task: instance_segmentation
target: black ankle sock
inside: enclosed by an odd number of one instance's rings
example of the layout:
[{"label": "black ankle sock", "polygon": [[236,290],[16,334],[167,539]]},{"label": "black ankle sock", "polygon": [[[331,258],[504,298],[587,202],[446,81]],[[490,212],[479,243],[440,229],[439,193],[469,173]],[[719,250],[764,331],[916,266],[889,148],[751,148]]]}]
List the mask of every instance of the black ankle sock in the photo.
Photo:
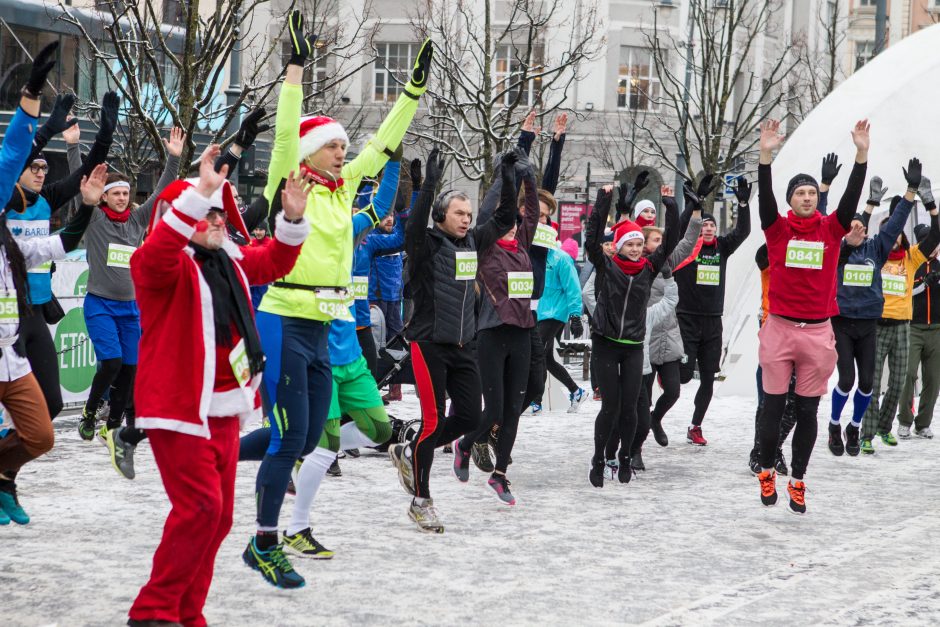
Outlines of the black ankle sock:
[{"label": "black ankle sock", "polygon": [[255,538],[256,546],[261,550],[268,550],[277,545],[278,543],[278,531],[258,531]]}]

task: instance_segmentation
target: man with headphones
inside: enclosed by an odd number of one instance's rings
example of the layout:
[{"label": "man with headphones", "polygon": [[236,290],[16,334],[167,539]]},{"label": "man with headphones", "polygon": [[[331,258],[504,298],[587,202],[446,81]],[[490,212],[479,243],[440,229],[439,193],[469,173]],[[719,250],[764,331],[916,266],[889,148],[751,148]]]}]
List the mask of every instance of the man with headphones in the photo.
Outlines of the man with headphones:
[{"label": "man with headphones", "polygon": [[[467,195],[457,190],[444,191],[432,204],[431,199],[445,167],[436,148],[429,157],[426,176],[406,227],[405,246],[408,262],[405,272],[414,304],[414,312],[405,330],[405,336],[410,341],[413,370],[422,410],[422,426],[413,442],[391,446],[389,453],[406,491],[415,495],[408,513],[422,531],[442,533],[444,528],[430,498],[428,482],[435,449],[473,431],[481,420],[481,383],[476,359],[468,346],[477,330],[475,281],[477,273],[477,250],[486,249],[512,229],[516,222],[515,191],[511,183],[492,219],[471,229],[472,207]],[[517,156],[512,153],[503,158],[502,166],[511,175]],[[452,401],[453,415],[445,415],[445,391]],[[434,226],[427,227],[429,212]]]}]

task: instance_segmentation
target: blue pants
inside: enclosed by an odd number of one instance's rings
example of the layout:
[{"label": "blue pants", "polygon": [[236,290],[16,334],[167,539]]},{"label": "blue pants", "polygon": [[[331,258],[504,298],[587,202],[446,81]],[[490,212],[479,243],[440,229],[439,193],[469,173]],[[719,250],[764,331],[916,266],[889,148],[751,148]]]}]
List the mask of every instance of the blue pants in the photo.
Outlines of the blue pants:
[{"label": "blue pants", "polygon": [[293,467],[297,459],[313,451],[320,438],[328,416],[332,392],[332,377],[328,346],[329,324],[321,322],[258,312],[256,322],[267,361],[264,372],[264,386],[271,408],[269,414],[271,427],[259,429],[241,438],[239,460],[261,460],[256,482],[257,521],[259,528],[277,530],[279,514]]},{"label": "blue pants", "polygon": [[120,358],[125,365],[136,365],[138,360],[138,349],[141,333],[139,312],[136,301],[118,301],[104,298],[88,293],[84,299],[83,310],[89,338],[93,344],[97,361]]},{"label": "blue pants", "polygon": [[382,312],[385,318],[386,326],[386,341],[401,333],[403,326],[401,310],[402,306],[401,300],[393,301],[379,300],[373,302]]}]

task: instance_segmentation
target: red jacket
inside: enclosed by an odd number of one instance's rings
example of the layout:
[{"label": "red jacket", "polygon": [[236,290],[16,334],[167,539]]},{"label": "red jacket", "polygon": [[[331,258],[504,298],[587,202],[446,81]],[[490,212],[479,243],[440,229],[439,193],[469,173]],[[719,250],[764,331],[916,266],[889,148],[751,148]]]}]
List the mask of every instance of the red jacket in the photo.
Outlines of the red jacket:
[{"label": "red jacket", "polygon": [[[194,232],[194,225],[206,216],[211,204],[186,181],[177,181],[165,190],[157,202],[165,205],[157,208],[159,214],[172,205],[141,246],[132,256],[130,264],[140,312],[142,332],[135,389],[136,425],[142,429],[165,429],[209,438],[208,416],[238,416],[244,421],[253,415],[260,418],[260,374],[254,377],[247,392],[239,388],[216,392],[216,345],[211,293],[187,245]],[[250,303],[249,285],[269,283],[287,274],[293,267],[310,226],[306,223],[290,224],[278,215],[276,237],[262,247],[238,247],[226,240],[226,251],[234,262],[246,297]]]}]

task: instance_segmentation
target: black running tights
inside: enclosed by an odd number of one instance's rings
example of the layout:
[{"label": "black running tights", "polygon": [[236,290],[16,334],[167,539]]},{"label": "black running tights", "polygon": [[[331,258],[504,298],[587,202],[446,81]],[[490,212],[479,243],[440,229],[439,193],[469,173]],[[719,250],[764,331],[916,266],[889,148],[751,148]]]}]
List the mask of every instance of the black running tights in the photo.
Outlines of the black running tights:
[{"label": "black running tights", "polygon": [[[791,473],[795,479],[802,480],[808,464],[817,435],[817,411],[820,398],[796,395],[794,403],[796,422],[792,440]],[[765,392],[764,408],[761,416],[759,462],[763,469],[773,468],[777,450],[780,440],[781,424],[786,408],[787,394],[769,394]]]},{"label": "black running tights", "polygon": [[619,459],[623,462],[629,456],[637,429],[637,404],[642,386],[643,346],[639,344],[622,344],[595,334],[592,338],[592,349],[596,356],[596,375],[602,397],[601,409],[595,421],[594,439],[595,443],[594,459],[599,460],[605,459],[605,449],[616,424],[619,428],[620,442]]}]

